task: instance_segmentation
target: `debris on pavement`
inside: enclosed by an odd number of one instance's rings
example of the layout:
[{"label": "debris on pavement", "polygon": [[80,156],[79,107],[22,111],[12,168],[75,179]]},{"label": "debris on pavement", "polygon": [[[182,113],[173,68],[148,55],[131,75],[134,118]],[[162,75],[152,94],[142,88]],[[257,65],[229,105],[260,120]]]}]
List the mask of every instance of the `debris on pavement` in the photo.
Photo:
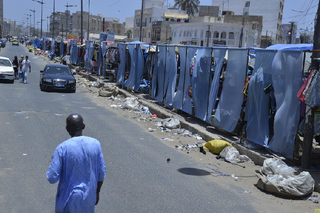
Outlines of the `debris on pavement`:
[{"label": "debris on pavement", "polygon": [[318,196],[319,195],[312,195],[307,199],[313,202],[314,203],[319,203]]},{"label": "debris on pavement", "polygon": [[126,97],[128,98],[125,98],[123,105],[122,103],[122,108],[125,109],[133,110],[136,111],[140,111],[141,107],[140,108],[140,103],[138,102],[138,98],[130,97]]},{"label": "debris on pavement", "polygon": [[175,141],[173,139],[167,138],[161,138],[161,140],[168,141]]},{"label": "debris on pavement", "polygon": [[178,119],[174,118],[165,118],[167,119],[163,119],[162,122],[162,126],[170,129],[175,129],[180,127],[180,121]]},{"label": "debris on pavement", "polygon": [[227,162],[234,163],[250,162],[253,163],[253,162],[248,156],[244,155],[240,155],[239,151],[234,147],[232,146],[227,146],[220,152],[220,156],[226,160]]},{"label": "debris on pavement", "polygon": [[106,84],[98,90],[100,91],[98,92],[99,96],[104,97],[106,97],[117,96],[119,92],[119,90],[117,86],[113,84]]},{"label": "debris on pavement", "polygon": [[256,171],[256,175],[257,175],[259,179],[256,185],[259,189],[276,194],[287,197],[300,197],[305,196],[311,193],[314,189],[315,181],[311,176],[309,172],[304,171],[298,174],[294,168],[287,166],[287,164],[280,159],[273,158],[269,158],[264,161],[262,169]]}]

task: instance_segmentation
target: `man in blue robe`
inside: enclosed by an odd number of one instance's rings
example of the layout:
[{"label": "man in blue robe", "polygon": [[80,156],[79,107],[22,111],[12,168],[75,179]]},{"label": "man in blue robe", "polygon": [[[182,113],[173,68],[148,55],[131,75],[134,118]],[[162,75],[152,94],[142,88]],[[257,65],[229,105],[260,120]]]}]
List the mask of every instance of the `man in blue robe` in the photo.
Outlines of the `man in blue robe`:
[{"label": "man in blue robe", "polygon": [[53,154],[51,163],[46,175],[49,182],[53,184],[59,181],[56,198],[55,213],[93,213],[95,207],[98,203],[99,199],[99,194],[106,172],[106,168],[100,143],[99,141],[93,138],[82,135],[82,131],[85,127],[82,116],[78,114],[70,114],[66,120],[66,129],[70,135],[71,138],[58,145]]}]

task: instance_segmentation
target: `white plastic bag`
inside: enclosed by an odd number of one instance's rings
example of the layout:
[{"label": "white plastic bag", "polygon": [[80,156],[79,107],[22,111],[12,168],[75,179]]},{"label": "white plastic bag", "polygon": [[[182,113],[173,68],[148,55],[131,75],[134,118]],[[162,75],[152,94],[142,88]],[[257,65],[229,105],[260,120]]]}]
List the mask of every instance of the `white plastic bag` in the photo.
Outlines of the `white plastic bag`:
[{"label": "white plastic bag", "polygon": [[245,162],[246,161],[253,162],[248,156],[244,155],[240,155],[239,151],[234,147],[232,146],[227,146],[220,152],[220,156],[224,158],[227,161],[233,163]]},{"label": "white plastic bag", "polygon": [[179,128],[180,126],[180,121],[178,119],[174,118],[166,118],[168,119],[163,119],[162,122],[162,126],[167,128],[172,129]]},{"label": "white plastic bag", "polygon": [[277,174],[281,175],[285,177],[289,177],[294,175],[295,170],[291,167],[287,166],[281,159],[269,158],[264,161],[263,166],[261,171],[265,174],[268,175],[277,175]]},{"label": "white plastic bag", "polygon": [[137,98],[132,97],[128,97],[123,101],[126,101],[122,104],[122,108],[131,110],[140,111],[140,105],[137,99]]},{"label": "white plastic bag", "polygon": [[315,180],[311,176],[309,172],[302,172],[299,174],[295,174],[295,170],[291,167],[287,166],[286,163],[279,159],[270,158],[265,160],[262,168],[261,169],[261,173],[265,175],[264,177],[260,176],[260,183],[263,178],[263,183],[271,185],[278,191],[275,192],[285,196],[298,197],[309,195],[314,189]]}]

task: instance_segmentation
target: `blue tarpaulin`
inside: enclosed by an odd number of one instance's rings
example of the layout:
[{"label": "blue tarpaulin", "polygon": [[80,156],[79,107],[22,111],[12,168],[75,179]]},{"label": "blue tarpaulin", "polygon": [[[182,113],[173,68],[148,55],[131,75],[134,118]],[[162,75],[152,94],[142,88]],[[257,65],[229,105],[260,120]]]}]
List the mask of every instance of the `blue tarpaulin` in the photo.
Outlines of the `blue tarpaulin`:
[{"label": "blue tarpaulin", "polygon": [[209,86],[210,80],[210,75],[212,48],[204,47],[199,47],[196,58],[195,59],[194,68],[192,78],[193,83],[192,86],[192,95],[194,106],[195,116],[205,121],[206,120],[208,103]]},{"label": "blue tarpaulin", "polygon": [[237,49],[228,49],[228,57],[227,68],[223,85],[222,93],[221,94],[219,104],[216,111],[214,119],[214,126],[218,127],[229,132],[233,132],[238,122],[244,97],[242,93],[243,85],[245,81],[247,65],[248,52],[244,49]]},{"label": "blue tarpaulin", "polygon": [[265,49],[276,50],[311,50],[309,51],[313,50],[313,44],[277,44],[270,46]]},{"label": "blue tarpaulin", "polygon": [[126,57],[125,58],[126,52],[126,45],[123,43],[119,43],[120,60],[120,64],[117,75],[117,82],[119,85],[123,85],[124,83],[125,67],[126,61],[125,63]]}]

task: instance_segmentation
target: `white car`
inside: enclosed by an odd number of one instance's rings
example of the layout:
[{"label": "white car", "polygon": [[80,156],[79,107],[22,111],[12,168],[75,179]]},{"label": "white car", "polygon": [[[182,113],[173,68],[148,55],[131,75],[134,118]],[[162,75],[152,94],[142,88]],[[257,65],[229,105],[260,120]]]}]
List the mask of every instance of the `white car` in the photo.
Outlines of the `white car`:
[{"label": "white car", "polygon": [[9,58],[0,56],[0,80],[8,80],[12,83],[14,83],[14,69],[12,64]]}]

